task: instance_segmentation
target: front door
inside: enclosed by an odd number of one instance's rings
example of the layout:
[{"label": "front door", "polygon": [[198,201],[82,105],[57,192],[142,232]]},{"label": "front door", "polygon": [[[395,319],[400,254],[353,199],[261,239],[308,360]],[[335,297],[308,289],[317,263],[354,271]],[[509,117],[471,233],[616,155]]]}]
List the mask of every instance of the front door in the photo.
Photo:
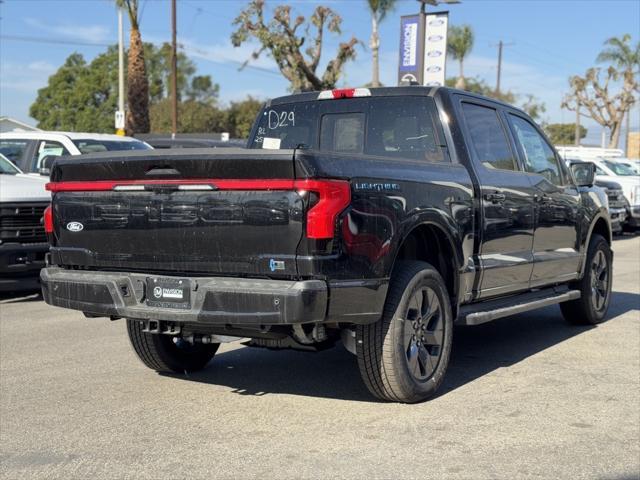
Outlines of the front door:
[{"label": "front door", "polygon": [[476,288],[478,297],[483,298],[528,289],[533,266],[534,193],[528,174],[524,173],[519,164],[514,146],[510,140],[504,118],[492,103],[473,98],[462,97],[459,104],[466,132],[467,146],[479,181],[481,212],[480,219],[479,260],[482,270],[480,284]]},{"label": "front door", "polygon": [[569,280],[577,277],[580,265],[579,236],[579,226],[580,198],[579,193],[567,171],[541,132],[527,119],[515,113],[508,113],[507,117],[515,139],[523,165],[535,189],[536,218],[534,236],[534,265],[531,280],[531,286],[536,286]]}]

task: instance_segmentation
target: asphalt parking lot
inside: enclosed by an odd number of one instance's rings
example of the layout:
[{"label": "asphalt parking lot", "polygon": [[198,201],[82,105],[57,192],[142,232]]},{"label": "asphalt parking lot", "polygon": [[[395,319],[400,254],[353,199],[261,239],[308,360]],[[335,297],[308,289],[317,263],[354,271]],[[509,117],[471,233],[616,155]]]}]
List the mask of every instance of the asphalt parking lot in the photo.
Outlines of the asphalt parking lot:
[{"label": "asphalt parking lot", "polygon": [[595,328],[573,327],[564,323],[556,306],[475,327],[458,327],[454,333],[454,354],[441,396],[417,406],[374,402],[360,381],[355,358],[340,347],[317,354],[253,349],[233,344],[224,346],[206,371],[187,377],[163,377],[143,367],[129,346],[124,322],[85,318],[79,313],[46,306],[37,295],[21,298],[2,297],[0,301],[0,477],[5,478],[309,478],[581,478],[628,479],[640,477],[640,236],[615,240],[614,294],[609,321]]}]

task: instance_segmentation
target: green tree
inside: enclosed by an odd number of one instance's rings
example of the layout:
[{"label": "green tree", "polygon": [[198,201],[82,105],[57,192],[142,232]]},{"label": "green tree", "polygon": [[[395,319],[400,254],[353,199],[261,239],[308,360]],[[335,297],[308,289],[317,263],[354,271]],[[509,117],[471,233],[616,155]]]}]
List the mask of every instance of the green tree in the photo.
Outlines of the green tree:
[{"label": "green tree", "polygon": [[[213,105],[193,100],[189,100],[178,103],[178,113],[180,120],[178,127],[178,133],[207,133],[224,131],[226,126],[226,113]],[[170,133],[172,128],[171,119],[171,103],[170,99],[166,98],[157,103],[153,104],[150,111],[151,129],[154,133]]]},{"label": "green tree", "polygon": [[209,75],[202,75],[198,76],[194,76],[191,80],[190,84],[186,92],[186,96],[188,100],[195,101],[211,105],[215,103],[219,94],[219,85],[214,83]]},{"label": "green tree", "polygon": [[459,62],[459,75],[455,85],[456,88],[465,89],[466,85],[463,66],[464,60],[471,51],[474,43],[474,34],[470,25],[463,25],[461,26],[450,26],[449,29],[447,45],[447,49],[452,58]]},{"label": "green tree", "polygon": [[383,21],[389,11],[394,7],[396,0],[367,0],[367,4],[370,10],[372,26],[372,31],[369,44],[372,54],[372,76],[371,87],[377,87],[381,86],[379,78],[379,60],[380,38],[378,29],[379,23]]},{"label": "green tree", "polygon": [[[114,113],[117,109],[117,86],[118,58],[117,47],[111,46],[104,53],[97,55],[89,65],[82,55],[76,53],[71,55],[54,75],[50,77],[47,86],[39,90],[37,98],[30,108],[30,115],[37,120],[40,128],[51,130],[85,131],[109,133],[113,132]],[[219,85],[213,82],[210,76],[195,75],[195,64],[185,55],[180,53],[178,61],[185,67],[177,79],[182,98],[215,107],[219,92]],[[166,49],[145,43],[145,59],[148,65],[146,69],[152,79],[149,92],[151,106],[159,103],[168,97],[169,73],[169,63],[166,57]],[[189,118],[202,118],[201,109],[197,106],[187,106],[187,112],[199,112]],[[162,124],[158,119],[158,111],[165,113],[165,109],[156,110],[154,125]],[[185,127],[192,131],[196,128],[193,120],[189,120],[189,125]],[[166,122],[170,122],[170,111],[166,110]],[[203,126],[212,122],[201,122]]]},{"label": "green tree", "polygon": [[114,113],[117,108],[117,47],[110,47],[107,52],[97,57],[88,65],[80,53],[71,54],[62,66],[49,78],[48,85],[38,91],[38,96],[30,108],[30,115],[37,120],[39,128],[47,130],[84,131],[97,132],[113,132]]},{"label": "green tree", "polygon": [[232,102],[227,110],[227,130],[232,138],[247,138],[257,115],[262,107],[264,102],[249,96],[246,100],[234,102]]},{"label": "green tree", "polygon": [[[325,27],[331,33],[341,34],[341,17],[328,7],[317,6],[302,33],[298,29],[306,23],[305,16],[298,16],[292,20],[290,6],[282,5],[275,8],[272,20],[265,24],[264,15],[264,0],[252,0],[233,22],[237,29],[231,35],[232,44],[237,47],[254,38],[261,45],[251,56],[256,60],[265,50],[273,58],[282,74],[290,83],[291,90],[300,90],[304,91],[330,89],[334,88],[341,75],[346,62],[355,58],[357,40],[354,36],[348,42],[340,43],[334,58],[328,61],[323,74],[316,73],[321,59]],[[312,25],[316,30],[314,38],[308,38]],[[310,46],[303,52],[302,48],[305,44]]]},{"label": "green tree", "polygon": [[[548,135],[553,144],[558,145],[573,145],[575,142],[575,123],[556,124],[548,124],[544,126],[545,133]],[[587,130],[584,126],[580,125],[580,139],[584,138],[587,134]]]},{"label": "green tree", "polygon": [[[159,47],[149,43],[144,44],[146,63],[150,86],[150,90],[149,95],[151,104],[156,103],[169,96],[171,81],[171,45],[165,42]],[[186,97],[190,84],[191,78],[197,71],[195,63],[182,52],[177,52],[177,91],[179,100]]]},{"label": "green tree", "polygon": [[125,9],[128,14],[130,22],[130,43],[128,54],[127,102],[128,106],[126,124],[128,133],[148,133],[150,128],[149,113],[149,83],[146,70],[144,51],[139,25],[138,0],[116,0],[117,7]]}]

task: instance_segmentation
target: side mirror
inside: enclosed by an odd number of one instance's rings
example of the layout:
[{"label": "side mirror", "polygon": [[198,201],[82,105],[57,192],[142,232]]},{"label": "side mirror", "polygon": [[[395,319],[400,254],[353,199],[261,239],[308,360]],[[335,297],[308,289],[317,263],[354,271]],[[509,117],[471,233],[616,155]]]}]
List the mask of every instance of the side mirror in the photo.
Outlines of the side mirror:
[{"label": "side mirror", "polygon": [[54,162],[59,156],[57,155],[46,155],[41,159],[40,163],[39,174],[45,176],[50,176],[52,166]]},{"label": "side mirror", "polygon": [[596,165],[591,162],[580,162],[571,164],[570,168],[577,186],[582,187],[590,187],[594,185],[595,177]]}]

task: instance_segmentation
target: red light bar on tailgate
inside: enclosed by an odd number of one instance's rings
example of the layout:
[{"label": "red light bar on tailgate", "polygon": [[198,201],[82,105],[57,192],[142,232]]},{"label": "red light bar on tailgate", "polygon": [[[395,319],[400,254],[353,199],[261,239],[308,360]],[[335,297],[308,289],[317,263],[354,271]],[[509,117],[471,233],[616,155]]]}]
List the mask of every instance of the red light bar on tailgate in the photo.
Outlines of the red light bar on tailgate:
[{"label": "red light bar on tailgate", "polygon": [[114,180],[53,182],[46,184],[46,189],[53,192],[139,191],[148,186],[175,186],[177,190],[191,190],[198,189],[205,190],[270,191],[275,190],[296,191],[302,194],[306,192],[315,192],[318,196],[318,201],[307,211],[307,237],[315,239],[328,239],[333,238],[336,218],[351,202],[349,181],[318,179],[307,179],[301,180],[281,179],[175,179],[173,180]]}]

